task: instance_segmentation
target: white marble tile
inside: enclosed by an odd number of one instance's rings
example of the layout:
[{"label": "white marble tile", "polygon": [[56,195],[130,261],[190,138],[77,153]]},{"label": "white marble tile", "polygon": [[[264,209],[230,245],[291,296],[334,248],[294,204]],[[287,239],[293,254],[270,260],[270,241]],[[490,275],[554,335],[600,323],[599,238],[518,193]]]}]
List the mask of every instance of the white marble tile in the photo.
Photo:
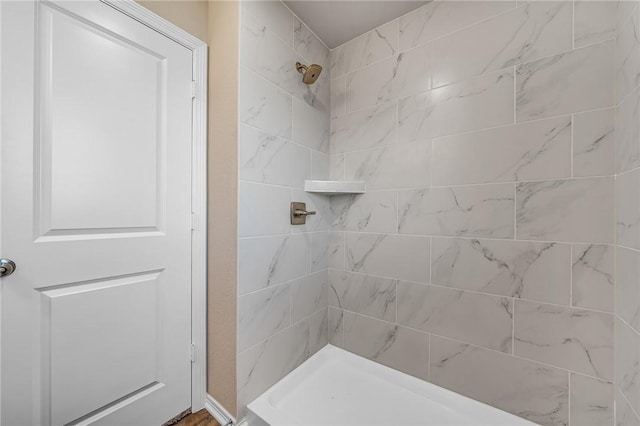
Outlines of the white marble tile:
[{"label": "white marble tile", "polygon": [[396,142],[397,111],[396,102],[390,102],[378,106],[361,110],[338,117],[332,120],[331,125],[331,153],[336,154],[393,144]]},{"label": "white marble tile", "polygon": [[433,185],[448,185],[546,179],[567,177],[571,177],[571,118],[567,116],[508,126],[433,139],[432,149]]},{"label": "white marble tile", "polygon": [[571,423],[575,425],[582,425],[605,426],[613,425],[614,421],[614,384],[612,383],[572,373],[570,375],[570,409]]},{"label": "white marble tile", "polygon": [[[329,74],[322,74],[315,83],[311,85],[307,85],[301,82],[300,82],[304,87],[302,99],[310,105],[323,110],[329,112],[331,104],[330,96],[331,94],[331,80]],[[302,76],[298,75],[298,79]]]},{"label": "white marble tile", "polygon": [[516,109],[517,121],[524,121],[612,106],[614,102],[614,41],[609,41],[532,62],[516,67]]},{"label": "white marble tile", "polygon": [[571,248],[569,244],[489,240],[446,238],[433,238],[432,242],[431,279],[433,284],[500,295],[567,305],[570,299],[570,258]]},{"label": "white marble tile", "polygon": [[551,305],[519,300],[515,301],[514,354],[522,357],[612,381],[614,368],[613,316],[610,314],[555,305]]},{"label": "white marble tile", "polygon": [[640,335],[636,332],[623,321],[617,318],[615,330],[616,338],[616,355],[615,364],[616,376],[615,380],[616,384],[636,412],[640,411]]},{"label": "white marble tile", "polygon": [[433,1],[412,12],[400,17],[400,49],[404,50],[425,43],[481,21],[515,7],[515,1],[458,1],[454,2],[448,1]]},{"label": "white marble tile", "polygon": [[389,101],[394,99],[430,89],[431,85],[431,69],[430,65],[431,45],[426,45],[404,52],[385,60],[360,69],[351,73],[346,76],[347,111],[350,112]]},{"label": "white marble tile", "polygon": [[[636,8],[633,12],[627,15],[626,23],[618,31],[618,36],[616,42],[616,60],[615,64],[616,78],[616,97],[619,102],[626,96],[640,83],[640,9]],[[632,2],[618,2],[621,4],[629,4]]]},{"label": "white marble tile", "polygon": [[[316,211],[316,215],[308,216],[304,225],[291,225],[291,233],[308,232],[330,231],[331,220],[330,198],[322,194],[309,193],[302,190],[292,189],[290,202],[302,202],[306,204],[307,211]],[[289,205],[287,205],[287,221],[290,222],[290,216]]]},{"label": "white marble tile", "polygon": [[502,297],[422,284],[410,283],[399,281],[397,291],[397,323],[403,325],[435,334],[452,338],[502,352],[511,353],[512,347],[512,333],[513,299]]},{"label": "white marble tile", "polygon": [[346,233],[346,270],[367,274],[416,282],[427,283],[429,278],[429,238],[423,237],[382,234]]},{"label": "white marble tile", "polygon": [[345,157],[343,153],[338,155],[331,155],[330,162],[330,180],[345,180]]},{"label": "white marble tile", "polygon": [[313,355],[328,344],[328,311],[326,307],[317,311],[308,319],[309,327],[309,356]]},{"label": "white marble tile", "polygon": [[377,190],[406,188],[428,186],[430,181],[430,158],[431,144],[429,140],[428,142],[401,144],[363,151],[352,152],[345,154],[345,179],[350,180],[364,180],[368,190]]},{"label": "white marble tile", "polygon": [[353,312],[370,316],[388,321],[395,322],[396,316],[396,280],[343,271],[331,270],[329,274],[329,305]]},{"label": "white marble tile", "polygon": [[392,323],[382,321],[348,312],[344,312],[344,345],[345,349],[362,356],[419,378],[426,379],[428,372],[429,338],[428,334],[402,327]]},{"label": "white marble tile", "polygon": [[616,172],[621,173],[640,166],[640,87],[637,87],[634,91],[624,98],[617,107],[615,136],[616,142]]},{"label": "white marble tile", "polygon": [[239,118],[241,122],[254,126],[276,135],[289,139],[291,135],[292,100],[291,96],[251,71],[240,66],[239,91]]},{"label": "white marble tile", "polygon": [[466,236],[504,238],[513,238],[514,228],[514,184],[496,184],[486,185],[430,188],[400,191],[398,197],[398,232],[402,234],[412,234],[446,236]]},{"label": "white marble tile", "polygon": [[[311,151],[311,180],[330,180],[330,156],[326,154],[322,153],[318,151]],[[291,167],[291,164],[288,164],[287,167]]]},{"label": "white marble tile", "polygon": [[634,11],[640,2],[637,0],[617,0],[618,10],[618,17],[617,28],[620,30],[627,24],[631,17]]},{"label": "white marble tile", "polygon": [[292,47],[284,42],[269,29],[260,24],[258,19],[248,15],[242,22],[241,38],[240,63],[288,93],[317,108],[322,108],[328,112],[329,106],[329,80],[323,75],[314,85],[308,85],[302,82],[301,76],[295,68],[295,62],[305,62],[304,58],[294,51]]},{"label": "white marble tile", "polygon": [[315,272],[325,270],[328,268],[329,264],[330,232],[325,231],[323,232],[316,232],[309,234],[310,242],[310,262],[311,272]]},{"label": "white marble tile", "polygon": [[245,15],[242,20],[240,58],[240,63],[289,93],[298,94],[298,83],[302,84],[295,66],[296,61],[303,62],[303,58],[299,55],[270,29],[261,24],[259,18],[251,15]]},{"label": "white marble tile", "polygon": [[633,328],[640,333],[640,252],[622,247],[616,247],[616,311],[617,315]]},{"label": "white marble tile", "polygon": [[611,108],[589,112],[574,115],[573,124],[573,175],[578,177],[611,175],[615,173],[615,108]]},{"label": "white marble tile", "polygon": [[300,234],[298,235],[290,235],[254,238],[244,238],[239,240],[238,255],[238,282],[239,294],[243,294],[278,284],[310,273],[309,267],[310,249],[309,236]]},{"label": "white marble tile", "polygon": [[290,299],[290,284],[282,284],[277,286],[240,296],[238,300],[238,351],[243,351],[273,335],[291,324]]},{"label": "white marble tile", "polygon": [[569,379],[566,371],[492,351],[472,346],[435,336],[431,336],[430,367],[430,381],[441,386],[543,425],[568,425],[569,406]]},{"label": "white marble tile", "polygon": [[588,244],[574,244],[572,250],[572,306],[600,310],[613,313],[614,307],[615,264],[614,257],[614,247],[610,245]]},{"label": "white marble tile", "polygon": [[293,112],[292,137],[293,141],[317,151],[329,154],[330,126],[330,121],[328,111],[311,106],[295,98],[293,100]]},{"label": "white marble tile", "polygon": [[241,180],[301,188],[304,186],[304,180],[309,178],[311,174],[311,154],[309,150],[284,139],[242,124],[239,127],[239,145],[238,150],[239,176]]},{"label": "white marble tile", "polygon": [[374,29],[343,44],[332,50],[331,55],[331,76],[337,77],[386,58],[395,55],[398,51],[398,20],[393,20]]},{"label": "white marble tile", "polygon": [[640,249],[640,169],[636,169],[617,176],[615,184],[616,197],[616,243],[621,246]]},{"label": "white marble tile", "polygon": [[574,47],[576,48],[615,38],[617,26],[617,3],[614,1],[574,1]]},{"label": "white marble tile", "polygon": [[375,191],[364,194],[356,195],[344,195],[331,197],[332,229],[338,231],[354,231],[384,233],[395,233],[397,228],[397,195],[395,191]]},{"label": "white marble tile", "polygon": [[344,311],[335,307],[329,306],[328,311],[328,316],[329,328],[328,332],[329,338],[329,343],[335,346],[343,348],[344,346],[344,338],[343,323]]},{"label": "white marble tile", "polygon": [[406,142],[429,139],[433,137],[449,135],[462,132],[514,123],[514,80],[512,69],[491,73],[466,81],[435,89],[399,100],[398,109],[398,142]]},{"label": "white marble tile", "polygon": [[328,274],[326,270],[319,272],[313,273],[290,283],[291,289],[291,322],[295,323],[307,317],[328,306],[327,300],[328,294]]},{"label": "white marble tile", "polygon": [[522,183],[517,185],[516,194],[516,238],[521,239],[602,243],[613,243],[613,234],[611,224],[613,220],[613,178],[589,178],[588,179],[562,180]]},{"label": "white marble tile", "polygon": [[239,414],[243,411],[245,406],[256,398],[283,377],[305,361],[309,357],[308,334],[309,326],[307,321],[303,321],[277,334],[246,351],[238,354],[237,384],[238,388],[238,402]]},{"label": "white marble tile", "polygon": [[433,86],[438,87],[488,72],[499,70],[566,51],[572,49],[572,3],[565,1],[550,2],[546,1],[530,3],[437,40],[433,44]]},{"label": "white marble tile", "polygon": [[346,113],[346,76],[335,78],[330,79],[330,101],[331,117],[337,117]]},{"label": "white marble tile", "polygon": [[616,404],[616,413],[615,417],[616,419],[615,426],[640,426],[640,419],[630,406],[626,399],[622,394],[618,388],[616,388],[616,396],[615,400]]},{"label": "white marble tile", "polygon": [[329,68],[330,64],[329,59],[329,48],[301,21],[298,18],[294,17],[294,50],[304,58],[309,63],[314,63],[322,66],[325,73],[329,73]]},{"label": "white marble tile", "polygon": [[329,236],[328,259],[328,264],[330,268],[341,270],[345,269],[345,232],[337,232],[331,231]]},{"label": "white marble tile", "polygon": [[289,217],[290,189],[286,188],[248,182],[240,181],[238,187],[239,201],[238,210],[239,208],[238,219],[239,237],[247,237],[273,235],[289,233],[291,227]]},{"label": "white marble tile", "polygon": [[293,34],[294,16],[282,2],[278,1],[241,1],[242,22],[252,18],[257,20],[261,26],[266,27],[280,38],[284,42],[290,46],[293,46]]}]

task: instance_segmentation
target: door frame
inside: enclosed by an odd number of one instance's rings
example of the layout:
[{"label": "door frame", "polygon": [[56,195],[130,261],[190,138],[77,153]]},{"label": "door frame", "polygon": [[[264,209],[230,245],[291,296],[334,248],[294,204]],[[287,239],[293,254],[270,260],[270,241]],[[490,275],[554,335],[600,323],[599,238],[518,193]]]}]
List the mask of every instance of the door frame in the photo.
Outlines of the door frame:
[{"label": "door frame", "polygon": [[[92,0],[101,2],[134,19],[192,51],[192,79],[194,83],[192,110],[192,207],[191,272],[191,337],[192,349],[191,390],[191,408],[194,412],[204,408],[206,399],[206,355],[207,269],[207,67],[208,47],[206,43],[140,5],[133,0]],[[0,18],[2,8],[0,3]]]}]

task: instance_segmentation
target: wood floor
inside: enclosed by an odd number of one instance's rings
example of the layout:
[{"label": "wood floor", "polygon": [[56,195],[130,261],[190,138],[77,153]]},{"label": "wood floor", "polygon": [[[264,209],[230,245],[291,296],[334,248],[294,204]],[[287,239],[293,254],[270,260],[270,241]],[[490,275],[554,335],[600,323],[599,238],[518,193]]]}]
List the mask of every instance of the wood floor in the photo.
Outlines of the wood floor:
[{"label": "wood floor", "polygon": [[184,418],[174,425],[176,426],[222,426],[204,409],[189,415]]}]

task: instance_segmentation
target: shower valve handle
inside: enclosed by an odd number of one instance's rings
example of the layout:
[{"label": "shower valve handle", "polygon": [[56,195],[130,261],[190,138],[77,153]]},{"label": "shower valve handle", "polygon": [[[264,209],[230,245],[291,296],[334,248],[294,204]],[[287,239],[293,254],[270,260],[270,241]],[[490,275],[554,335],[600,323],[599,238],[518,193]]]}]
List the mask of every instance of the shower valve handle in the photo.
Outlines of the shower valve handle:
[{"label": "shower valve handle", "polygon": [[307,211],[305,203],[299,202],[291,202],[290,207],[290,221],[292,225],[302,225],[306,223],[307,216],[317,215],[315,211]]},{"label": "shower valve handle", "polygon": [[301,216],[316,215],[316,211],[309,211],[297,209],[294,213],[295,216]]}]

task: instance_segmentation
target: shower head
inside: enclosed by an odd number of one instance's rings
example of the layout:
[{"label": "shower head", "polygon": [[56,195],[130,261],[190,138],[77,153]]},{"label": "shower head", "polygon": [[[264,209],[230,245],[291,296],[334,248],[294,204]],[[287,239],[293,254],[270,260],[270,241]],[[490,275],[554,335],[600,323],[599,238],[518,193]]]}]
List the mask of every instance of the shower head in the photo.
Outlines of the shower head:
[{"label": "shower head", "polygon": [[316,64],[312,64],[308,66],[304,65],[299,62],[296,62],[296,68],[299,73],[303,74],[302,80],[305,84],[309,85],[314,83],[318,78],[322,70],[321,66]]}]

